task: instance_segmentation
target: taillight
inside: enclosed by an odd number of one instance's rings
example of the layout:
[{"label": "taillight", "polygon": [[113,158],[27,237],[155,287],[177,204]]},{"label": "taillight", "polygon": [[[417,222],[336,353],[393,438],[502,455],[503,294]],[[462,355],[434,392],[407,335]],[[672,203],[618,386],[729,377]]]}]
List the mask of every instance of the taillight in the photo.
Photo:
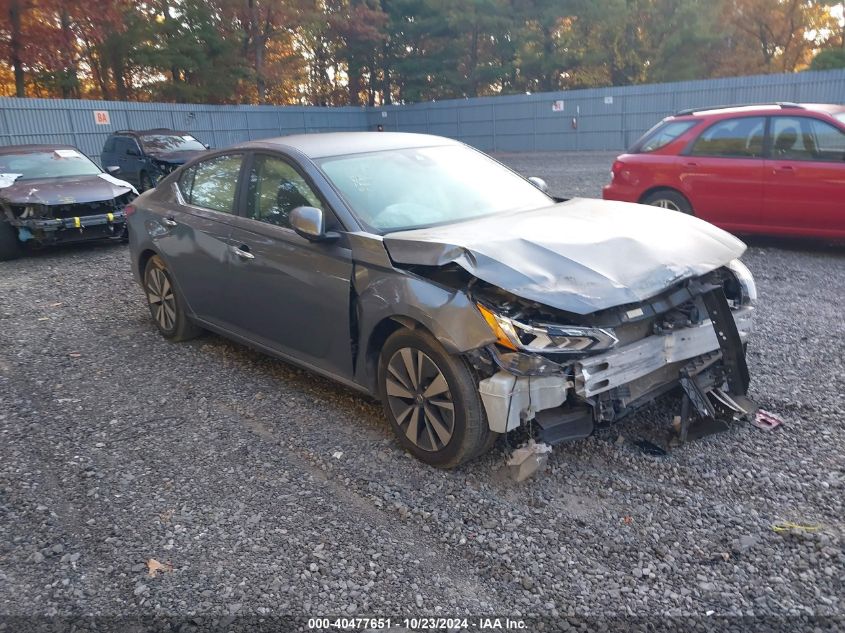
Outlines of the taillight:
[{"label": "taillight", "polygon": [[124,217],[127,218],[134,214],[137,208],[133,205],[129,204],[124,207]]},{"label": "taillight", "polygon": [[622,167],[622,161],[616,160],[613,164],[611,170],[611,180],[613,181],[617,177],[619,172]]},{"label": "taillight", "polygon": [[627,184],[633,184],[631,180],[631,172],[629,168],[626,168],[624,161],[616,160],[613,164],[611,171],[611,180],[615,182],[618,181]]}]

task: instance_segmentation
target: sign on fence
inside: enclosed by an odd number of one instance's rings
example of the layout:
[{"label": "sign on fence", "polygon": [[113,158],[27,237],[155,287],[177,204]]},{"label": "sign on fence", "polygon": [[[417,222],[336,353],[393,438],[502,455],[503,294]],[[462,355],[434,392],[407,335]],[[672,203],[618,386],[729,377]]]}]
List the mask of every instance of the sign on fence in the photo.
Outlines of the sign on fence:
[{"label": "sign on fence", "polygon": [[109,112],[100,110],[93,111],[95,123],[98,125],[110,125],[110,119]]},{"label": "sign on fence", "polygon": [[563,112],[564,110],[565,102],[562,100],[557,100],[552,103],[552,111],[555,112]]}]

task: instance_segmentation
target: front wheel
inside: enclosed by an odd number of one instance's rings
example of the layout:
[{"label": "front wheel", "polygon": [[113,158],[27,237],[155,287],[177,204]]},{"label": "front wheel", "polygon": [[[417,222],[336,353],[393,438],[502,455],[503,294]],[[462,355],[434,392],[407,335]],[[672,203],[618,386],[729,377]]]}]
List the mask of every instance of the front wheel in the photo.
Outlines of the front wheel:
[{"label": "front wheel", "polygon": [[151,314],[158,330],[166,338],[175,342],[188,340],[197,336],[202,332],[188,317],[183,299],[179,296],[173,283],[172,278],[163,260],[157,255],[153,255],[147,263],[143,276],[144,288]]},{"label": "front wheel", "polygon": [[403,447],[423,462],[441,468],[453,468],[479,455],[492,445],[490,431],[478,390],[476,379],[466,359],[447,353],[435,338],[423,330],[403,330],[396,332],[387,339],[381,352],[378,375],[379,392],[386,416]]},{"label": "front wheel", "polygon": [[15,227],[0,218],[0,261],[6,261],[18,258],[22,255],[23,250],[22,245],[18,238],[18,233]]},{"label": "front wheel", "polygon": [[691,215],[694,213],[691,205],[687,199],[679,192],[667,189],[652,192],[640,202],[643,204],[650,205]]}]

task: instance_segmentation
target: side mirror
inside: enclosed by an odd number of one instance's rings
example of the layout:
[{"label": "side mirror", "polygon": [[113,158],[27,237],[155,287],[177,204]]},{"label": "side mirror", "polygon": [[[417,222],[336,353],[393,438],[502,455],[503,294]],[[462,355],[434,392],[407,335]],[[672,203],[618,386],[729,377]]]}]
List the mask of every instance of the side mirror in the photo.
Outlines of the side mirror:
[{"label": "side mirror", "polygon": [[131,148],[127,148],[126,154],[130,156],[134,156],[138,157],[142,155],[141,154],[140,152],[137,148],[129,147]]},{"label": "side mirror", "polygon": [[325,229],[325,217],[322,210],[314,207],[304,206],[293,208],[290,214],[289,219],[291,226],[296,233],[302,237],[311,241],[323,241],[335,239],[340,236],[334,232],[327,232]]},{"label": "side mirror", "polygon": [[530,182],[536,187],[544,193],[548,194],[549,188],[546,182],[542,178],[536,177],[529,177],[528,180]]},{"label": "side mirror", "polygon": [[106,172],[113,176],[117,176],[121,172],[121,168],[120,167],[115,165],[110,165],[112,166],[107,166],[105,169]]},{"label": "side mirror", "polygon": [[210,150],[211,148],[210,144],[206,143],[203,144],[206,150]]}]

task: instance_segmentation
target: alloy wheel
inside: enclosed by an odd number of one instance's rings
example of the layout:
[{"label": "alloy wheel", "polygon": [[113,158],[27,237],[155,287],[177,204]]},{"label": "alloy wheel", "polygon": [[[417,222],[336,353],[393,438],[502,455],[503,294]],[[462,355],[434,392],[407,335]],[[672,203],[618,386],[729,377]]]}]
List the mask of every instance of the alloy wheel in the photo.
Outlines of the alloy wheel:
[{"label": "alloy wheel", "polygon": [[147,277],[147,297],[153,316],[163,331],[170,331],[175,327],[176,319],[176,302],[171,283],[165,272],[159,268],[150,268]]},{"label": "alloy wheel", "polygon": [[449,444],[455,429],[455,415],[454,404],[446,377],[434,361],[418,348],[404,347],[394,353],[387,364],[386,389],[389,408],[397,425],[411,442],[421,449],[429,452],[440,451]]},{"label": "alloy wheel", "polygon": [[673,201],[665,198],[661,198],[652,202],[650,205],[669,210],[677,211],[681,211],[680,207]]}]

